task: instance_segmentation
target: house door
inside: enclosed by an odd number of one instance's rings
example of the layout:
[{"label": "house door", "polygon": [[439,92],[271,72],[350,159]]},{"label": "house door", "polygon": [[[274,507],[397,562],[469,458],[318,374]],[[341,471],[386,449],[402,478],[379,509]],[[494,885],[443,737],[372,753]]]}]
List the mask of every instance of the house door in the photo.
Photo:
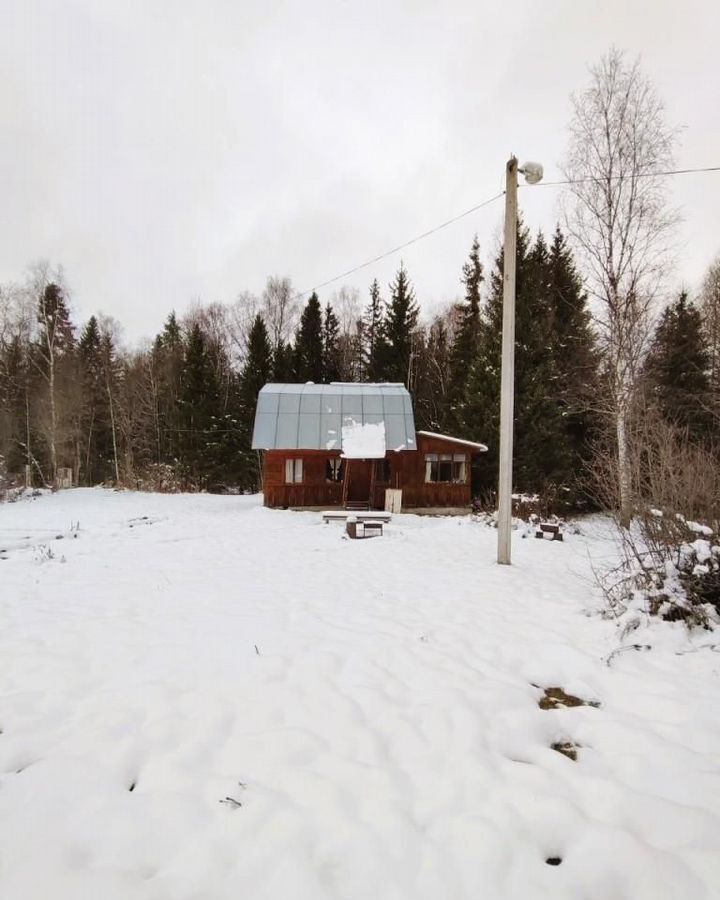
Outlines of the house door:
[{"label": "house door", "polygon": [[351,501],[360,502],[367,502],[370,498],[370,488],[372,460],[357,459],[347,460],[346,472],[345,476],[348,482],[347,487],[347,499]]}]

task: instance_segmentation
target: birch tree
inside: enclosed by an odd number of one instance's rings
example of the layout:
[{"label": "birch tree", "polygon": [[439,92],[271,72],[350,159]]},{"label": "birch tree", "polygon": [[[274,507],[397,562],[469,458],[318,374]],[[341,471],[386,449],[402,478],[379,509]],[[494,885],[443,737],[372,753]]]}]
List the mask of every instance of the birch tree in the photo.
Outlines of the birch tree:
[{"label": "birch tree", "polygon": [[267,280],[265,289],[263,293],[261,311],[269,332],[273,352],[276,352],[280,345],[288,342],[299,321],[301,312],[301,303],[294,291],[289,278],[270,276]]},{"label": "birch tree", "polygon": [[631,478],[628,451],[629,416],[635,388],[652,333],[675,216],[667,205],[666,177],[662,174],[672,167],[676,133],[666,125],[662,103],[637,62],[629,63],[621,52],[613,48],[591,71],[590,87],[572,99],[573,110],[565,174],[571,182],[566,225],[585,265],[588,288],[595,302],[594,312],[605,354],[608,381],[607,404],[616,446],[616,478],[622,522],[628,525],[631,513]]},{"label": "birch tree", "polygon": [[31,289],[37,300],[37,321],[39,326],[36,367],[47,388],[48,417],[45,427],[49,450],[51,482],[55,482],[57,476],[58,458],[58,446],[60,439],[61,411],[59,401],[58,377],[61,360],[73,350],[74,336],[62,284],[62,271],[52,272],[46,262],[34,266],[31,277]]},{"label": "birch tree", "polygon": [[699,299],[699,303],[703,319],[703,324],[708,345],[710,367],[709,371],[712,411],[717,427],[720,423],[720,255],[710,265],[703,281]]}]

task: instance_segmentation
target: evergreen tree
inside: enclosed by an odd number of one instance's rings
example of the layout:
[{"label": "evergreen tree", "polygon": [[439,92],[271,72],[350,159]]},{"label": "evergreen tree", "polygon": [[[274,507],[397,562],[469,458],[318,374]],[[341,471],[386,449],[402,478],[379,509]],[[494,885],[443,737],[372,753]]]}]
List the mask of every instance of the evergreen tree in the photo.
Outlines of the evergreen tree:
[{"label": "evergreen tree", "polygon": [[710,382],[708,373],[710,360],[700,313],[688,299],[686,292],[682,292],[676,302],[666,309],[657,328],[644,369],[645,378],[650,395],[662,414],[668,421],[686,429],[693,440],[701,441],[710,436],[711,429],[710,410]]},{"label": "evergreen tree", "polygon": [[162,331],[156,338],[153,350],[153,370],[155,374],[156,394],[155,402],[156,412],[156,438],[158,462],[162,461],[172,464],[178,459],[180,452],[180,418],[178,401],[185,349],[182,331],[177,321],[176,313],[172,311],[167,318]]},{"label": "evergreen tree", "polygon": [[597,427],[596,415],[592,412],[597,405],[599,355],[586,294],[565,237],[557,226],[550,249],[548,281],[551,322],[550,334],[554,365],[552,395],[563,417],[565,438],[567,446],[569,473],[580,471],[589,457],[591,437]]},{"label": "evergreen tree", "polygon": [[[561,413],[551,397],[555,373],[550,334],[551,320],[548,295],[548,250],[541,234],[532,247],[528,230],[519,220],[517,240],[516,286],[514,449],[514,488],[525,491],[539,491],[547,482],[561,480],[566,470]],[[471,373],[468,392],[467,420],[471,438],[485,442],[490,450],[481,458],[480,489],[495,490],[497,482],[503,288],[503,251],[497,257],[491,277],[491,290],[481,331],[480,352]]]},{"label": "evergreen tree", "polygon": [[462,281],[465,287],[465,301],[461,310],[461,319],[450,351],[449,370],[449,382],[442,427],[462,437],[469,433],[470,427],[467,418],[469,404],[468,389],[471,371],[479,352],[481,328],[480,297],[480,288],[484,278],[482,265],[479,254],[480,248],[477,236],[474,237],[468,260],[463,267]]},{"label": "evergreen tree", "polygon": [[251,449],[252,434],[258,395],[262,387],[270,381],[274,363],[268,332],[262,316],[258,314],[255,319],[249,335],[246,361],[241,374],[239,387],[240,409],[240,430],[239,439],[241,454],[241,483],[244,488],[256,490],[261,486],[261,469],[259,455]]},{"label": "evergreen tree", "polygon": [[377,279],[375,279],[370,288],[370,301],[365,311],[362,326],[362,332],[364,348],[363,358],[366,377],[370,381],[380,380],[380,372],[385,363],[387,356],[387,349],[383,329],[383,323],[385,311]]},{"label": "evergreen tree", "polygon": [[413,334],[417,325],[419,311],[411,284],[402,262],[395,279],[390,286],[391,298],[385,312],[382,329],[382,334],[385,345],[380,361],[380,378],[387,381],[401,383],[409,387],[412,377],[411,365],[412,360]]},{"label": "evergreen tree", "polygon": [[45,433],[48,449],[51,481],[55,481],[58,465],[72,459],[71,439],[70,404],[61,410],[60,400],[72,381],[72,357],[75,345],[74,332],[63,290],[58,283],[49,280],[40,291],[37,310],[38,332],[35,349],[36,368],[46,388],[47,408],[41,430]]},{"label": "evergreen tree", "polygon": [[322,383],[323,377],[323,331],[322,312],[318,297],[313,293],[303,311],[294,347],[294,374],[296,382],[309,382]]},{"label": "evergreen tree", "polygon": [[0,342],[0,454],[3,458],[7,471],[11,473],[21,472],[24,465],[31,464],[28,445],[30,441],[29,388],[31,377],[28,347],[19,334],[13,334],[7,342]]},{"label": "evergreen tree", "polygon": [[243,414],[251,426],[254,418],[258,394],[264,385],[270,381],[273,370],[273,356],[268,333],[263,317],[258,313],[253,322],[248,339],[248,350],[245,363],[240,376],[240,397]]},{"label": "evergreen tree", "polygon": [[119,383],[122,377],[122,367],[117,358],[115,345],[110,329],[106,328],[101,335],[100,344],[100,358],[102,370],[102,384],[108,419],[110,443],[108,455],[108,459],[111,469],[111,474],[116,483],[120,483],[119,454],[119,439],[116,410],[118,401]]},{"label": "evergreen tree", "polygon": [[45,287],[40,298],[37,319],[40,329],[39,342],[44,345],[50,342],[57,354],[67,354],[73,350],[75,343],[74,331],[64,293],[60,285],[54,282],[49,282]]},{"label": "evergreen tree", "polygon": [[215,450],[218,438],[219,416],[219,395],[217,381],[200,326],[196,323],[192,327],[188,336],[183,362],[178,400],[178,422],[180,461],[189,486],[198,488],[205,485],[216,465]]},{"label": "evergreen tree", "polygon": [[329,302],[325,310],[323,325],[323,382],[328,383],[339,381],[341,377],[340,368],[340,326]]},{"label": "evergreen tree", "polygon": [[163,331],[159,337],[162,346],[168,348],[181,346],[182,340],[182,333],[174,309],[169,315],[163,327]]},{"label": "evergreen tree", "polygon": [[540,231],[529,254],[517,335],[516,366],[518,350],[520,358],[520,372],[516,369],[516,422],[514,448],[516,456],[517,483],[521,490],[546,492],[551,485],[561,484],[566,486],[569,479],[574,476],[569,445],[565,439],[564,417],[556,396],[558,377],[555,355],[553,351],[553,309],[550,279],[550,254],[544,237]]},{"label": "evergreen tree", "polygon": [[78,349],[82,379],[81,429],[83,446],[82,471],[84,483],[91,485],[105,479],[109,473],[108,465],[112,452],[112,439],[107,404],[106,393],[103,383],[103,363],[100,330],[96,316],[91,316],[81,334]]},{"label": "evergreen tree", "polygon": [[278,344],[272,356],[272,381],[279,383],[291,383],[294,378],[294,353],[292,345],[281,340]]}]

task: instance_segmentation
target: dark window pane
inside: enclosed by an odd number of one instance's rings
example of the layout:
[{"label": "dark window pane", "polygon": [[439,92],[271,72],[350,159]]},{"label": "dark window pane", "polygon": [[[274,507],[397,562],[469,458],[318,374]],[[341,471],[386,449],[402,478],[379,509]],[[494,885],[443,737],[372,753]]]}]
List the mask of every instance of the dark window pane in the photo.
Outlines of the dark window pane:
[{"label": "dark window pane", "polygon": [[441,482],[450,482],[452,479],[452,462],[449,460],[441,460],[438,464],[438,476],[437,480]]}]

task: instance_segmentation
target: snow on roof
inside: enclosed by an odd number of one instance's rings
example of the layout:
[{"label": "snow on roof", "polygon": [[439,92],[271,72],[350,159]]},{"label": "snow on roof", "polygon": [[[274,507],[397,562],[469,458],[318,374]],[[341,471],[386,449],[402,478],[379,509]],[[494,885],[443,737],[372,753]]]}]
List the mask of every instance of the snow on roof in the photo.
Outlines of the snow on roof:
[{"label": "snow on roof", "polygon": [[474,448],[481,452],[486,452],[489,448],[484,444],[437,433],[426,431],[418,431],[417,434],[426,437],[428,437],[446,441]]},{"label": "snow on roof", "polygon": [[386,453],[385,425],[383,421],[375,423],[365,423],[352,421],[342,425],[342,457],[350,459],[361,459],[384,458]]},{"label": "snow on roof", "polygon": [[[252,449],[284,449],[345,450],[345,429],[349,426],[383,425],[384,446],[396,450],[415,450],[417,446],[413,413],[410,395],[403,385],[387,383],[350,383],[310,384],[267,384],[259,392],[252,442]],[[350,442],[362,440],[370,442],[373,431],[347,431]],[[374,442],[371,448],[377,452],[379,429],[375,429]],[[365,453],[364,458],[374,458],[377,453]],[[357,456],[354,447],[351,454]]]}]

